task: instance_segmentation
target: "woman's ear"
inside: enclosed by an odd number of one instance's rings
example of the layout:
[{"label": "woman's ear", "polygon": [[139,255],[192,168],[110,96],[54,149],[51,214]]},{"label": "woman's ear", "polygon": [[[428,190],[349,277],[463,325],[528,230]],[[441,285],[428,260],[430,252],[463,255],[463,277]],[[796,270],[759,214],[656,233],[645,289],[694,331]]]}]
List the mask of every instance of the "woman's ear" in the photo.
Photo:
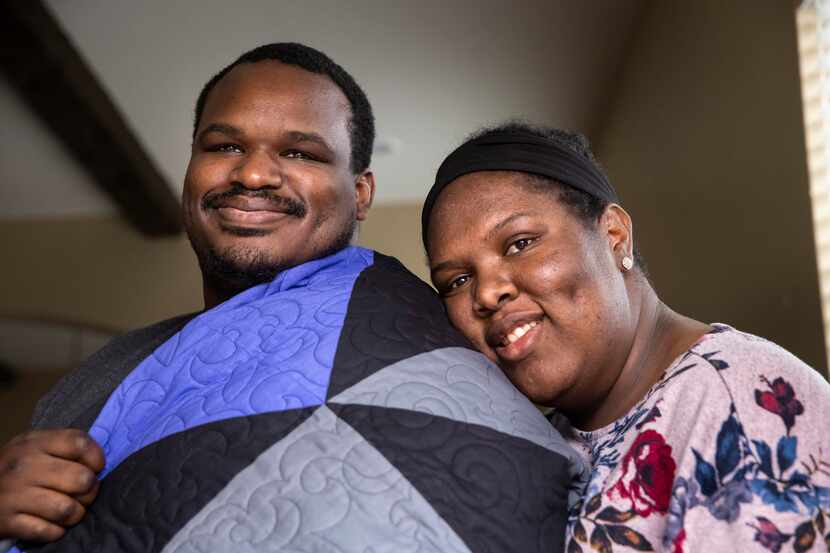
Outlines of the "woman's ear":
[{"label": "woman's ear", "polygon": [[610,247],[616,258],[620,261],[626,257],[631,258],[633,255],[633,229],[631,217],[622,207],[617,204],[613,203],[606,207],[601,217],[600,223],[601,229],[607,238]]},{"label": "woman's ear", "polygon": [[367,217],[372,204],[375,191],[375,181],[372,171],[366,171],[357,176],[355,183],[356,217],[356,221],[364,221]]}]

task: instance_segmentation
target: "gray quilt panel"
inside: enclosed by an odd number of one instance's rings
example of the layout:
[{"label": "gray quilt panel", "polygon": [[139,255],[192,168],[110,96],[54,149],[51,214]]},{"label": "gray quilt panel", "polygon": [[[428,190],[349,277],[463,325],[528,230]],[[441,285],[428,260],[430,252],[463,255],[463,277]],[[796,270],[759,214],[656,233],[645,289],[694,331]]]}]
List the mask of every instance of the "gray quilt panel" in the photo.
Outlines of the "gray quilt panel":
[{"label": "gray quilt panel", "polygon": [[239,473],[228,485],[177,533],[164,549],[164,553],[203,553],[219,551],[246,553],[278,551],[296,553],[426,553],[430,552],[469,553],[467,546],[400,472],[359,434],[324,405],[291,433],[263,453],[248,467]]},{"label": "gray quilt panel", "polygon": [[423,353],[388,366],[362,380],[329,400],[332,404],[353,404],[401,409],[430,414],[461,422],[480,425],[516,437],[522,438],[568,458],[574,476],[583,474],[585,470],[583,461],[554,428],[508,380],[501,370],[480,353],[465,348],[451,347]]}]

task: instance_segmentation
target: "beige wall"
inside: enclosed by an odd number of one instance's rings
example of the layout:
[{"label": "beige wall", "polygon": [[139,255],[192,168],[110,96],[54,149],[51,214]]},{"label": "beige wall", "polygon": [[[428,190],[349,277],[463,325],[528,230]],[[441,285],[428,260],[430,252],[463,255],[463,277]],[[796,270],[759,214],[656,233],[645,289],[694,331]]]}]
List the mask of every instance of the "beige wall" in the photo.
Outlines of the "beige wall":
[{"label": "beige wall", "polygon": [[427,268],[427,263],[420,236],[420,225],[421,202],[404,204],[377,206],[372,209],[369,218],[360,230],[360,243],[365,246],[398,258],[411,271],[429,283],[429,272]]},{"label": "beige wall", "polygon": [[0,274],[0,308],[3,314],[63,321],[73,321],[109,329],[124,330],[137,327],[180,313],[201,308],[201,283],[195,258],[184,235],[173,239],[153,240],[145,239],[118,218],[89,218],[30,221],[0,221],[0,250],[11,256],[11,261]]},{"label": "beige wall", "polygon": [[658,291],[675,309],[705,321],[721,321],[773,339],[816,367],[826,368],[807,180],[793,7],[790,2],[724,2],[709,0],[700,2],[662,1],[651,3],[627,58],[607,123],[596,139],[597,151],[635,221],[635,234],[651,267]]},{"label": "beige wall", "polygon": [[[650,3],[619,80],[615,101],[608,108],[609,119],[595,139],[597,150],[635,219],[636,235],[651,266],[657,289],[670,305],[683,312],[706,321],[722,321],[774,339],[816,367],[826,367],[822,335],[807,189],[793,16],[788,2],[682,2],[678,1]],[[0,275],[0,313],[76,321],[122,331],[201,307],[200,283],[195,259],[184,237],[159,241],[143,239],[116,218],[0,221],[0,248],[6,259]],[[419,204],[377,205],[361,231],[361,243],[398,256],[419,276],[427,278],[419,236]]]},{"label": "beige wall", "polygon": [[13,385],[0,388],[0,425],[0,445],[4,444],[10,439],[26,430],[30,427],[31,415],[37,402],[59,379],[67,371],[63,370],[42,371],[30,372],[20,371]]}]

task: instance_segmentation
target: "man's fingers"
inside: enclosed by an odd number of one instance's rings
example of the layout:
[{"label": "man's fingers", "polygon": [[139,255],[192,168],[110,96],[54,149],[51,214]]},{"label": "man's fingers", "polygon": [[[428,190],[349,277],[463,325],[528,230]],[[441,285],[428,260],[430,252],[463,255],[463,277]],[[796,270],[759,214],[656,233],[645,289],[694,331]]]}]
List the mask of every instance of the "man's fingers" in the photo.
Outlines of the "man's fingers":
[{"label": "man's fingers", "polygon": [[104,468],[104,455],[99,445],[85,432],[75,429],[58,429],[52,430],[33,431],[23,437],[28,439],[29,443],[51,455],[65,459],[78,461],[84,464],[97,473]]},{"label": "man's fingers", "polygon": [[85,507],[74,497],[51,490],[40,488],[19,495],[16,499],[14,509],[16,514],[26,514],[64,527],[74,525],[82,519],[86,511]]},{"label": "man's fingers", "polygon": [[84,494],[75,496],[76,500],[80,503],[85,507],[89,507],[97,495],[100,487],[100,481],[97,480],[91,490]]},{"label": "man's fingers", "polygon": [[103,451],[97,442],[87,435],[86,436],[86,440],[83,446],[82,454],[79,460],[96,474],[105,468],[105,456]]},{"label": "man's fingers", "polygon": [[27,488],[46,488],[67,494],[76,495],[85,494],[93,488],[97,481],[96,473],[79,461],[71,461],[49,455],[40,451],[33,451],[26,454],[15,455],[12,460],[6,462],[1,474],[0,489],[4,494],[14,492],[20,493]]},{"label": "man's fingers", "polygon": [[55,541],[62,537],[65,532],[64,528],[58,525],[35,516],[22,513],[11,516],[2,527],[2,535],[24,540],[38,542],[50,542]]},{"label": "man's fingers", "polygon": [[[75,429],[52,429],[32,431],[15,438],[3,449],[7,452],[16,451],[25,452],[27,456],[39,451],[46,454],[64,459],[77,461],[87,466],[96,473],[103,469],[105,461],[103,452],[98,444],[85,432]],[[9,459],[10,466],[6,468],[15,469],[16,456]]]},{"label": "man's fingers", "polygon": [[86,494],[94,488],[98,481],[96,474],[91,469],[77,461],[69,461],[55,457],[41,456],[36,458],[23,460],[28,477],[27,486],[47,488],[66,494],[76,496]]},{"label": "man's fingers", "polygon": [[0,537],[38,541],[53,541],[63,536],[64,528],[78,523],[83,517],[89,504],[97,493],[97,474],[104,466],[103,453],[98,445],[83,431],[65,429],[28,432],[15,438],[0,449]]}]

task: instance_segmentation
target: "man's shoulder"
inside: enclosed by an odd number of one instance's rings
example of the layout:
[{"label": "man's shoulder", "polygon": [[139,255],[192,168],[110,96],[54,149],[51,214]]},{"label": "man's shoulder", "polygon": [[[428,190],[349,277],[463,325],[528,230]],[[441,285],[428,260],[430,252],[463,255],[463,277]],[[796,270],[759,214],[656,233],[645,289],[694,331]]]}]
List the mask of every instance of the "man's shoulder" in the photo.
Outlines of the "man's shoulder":
[{"label": "man's shoulder", "polygon": [[376,251],[372,251],[373,257],[372,263],[362,271],[357,284],[375,292],[385,293],[397,296],[411,297],[413,294],[428,304],[441,305],[440,300],[432,287],[413,273],[400,261],[395,257]]},{"label": "man's shoulder", "polygon": [[105,363],[113,357],[125,354],[134,354],[136,349],[152,344],[159,344],[167,339],[195,317],[199,313],[189,313],[161,321],[147,326],[132,330],[122,335],[115,337],[86,361],[83,366],[94,364]]},{"label": "man's shoulder", "polygon": [[110,394],[130,371],[194,317],[196,312],[171,318],[142,328],[133,330],[115,338],[85,361],[82,365],[62,378],[36,405],[32,419],[32,428],[78,427],[86,430]]},{"label": "man's shoulder", "polygon": [[450,324],[443,303],[434,289],[406,268],[400,261],[395,258],[375,251],[373,263],[361,272],[353,288],[349,311],[349,315],[362,318],[381,316],[399,329],[411,324],[403,324],[402,320],[418,320],[420,329],[426,331],[439,329],[447,335],[451,335],[454,345],[469,345]]}]

